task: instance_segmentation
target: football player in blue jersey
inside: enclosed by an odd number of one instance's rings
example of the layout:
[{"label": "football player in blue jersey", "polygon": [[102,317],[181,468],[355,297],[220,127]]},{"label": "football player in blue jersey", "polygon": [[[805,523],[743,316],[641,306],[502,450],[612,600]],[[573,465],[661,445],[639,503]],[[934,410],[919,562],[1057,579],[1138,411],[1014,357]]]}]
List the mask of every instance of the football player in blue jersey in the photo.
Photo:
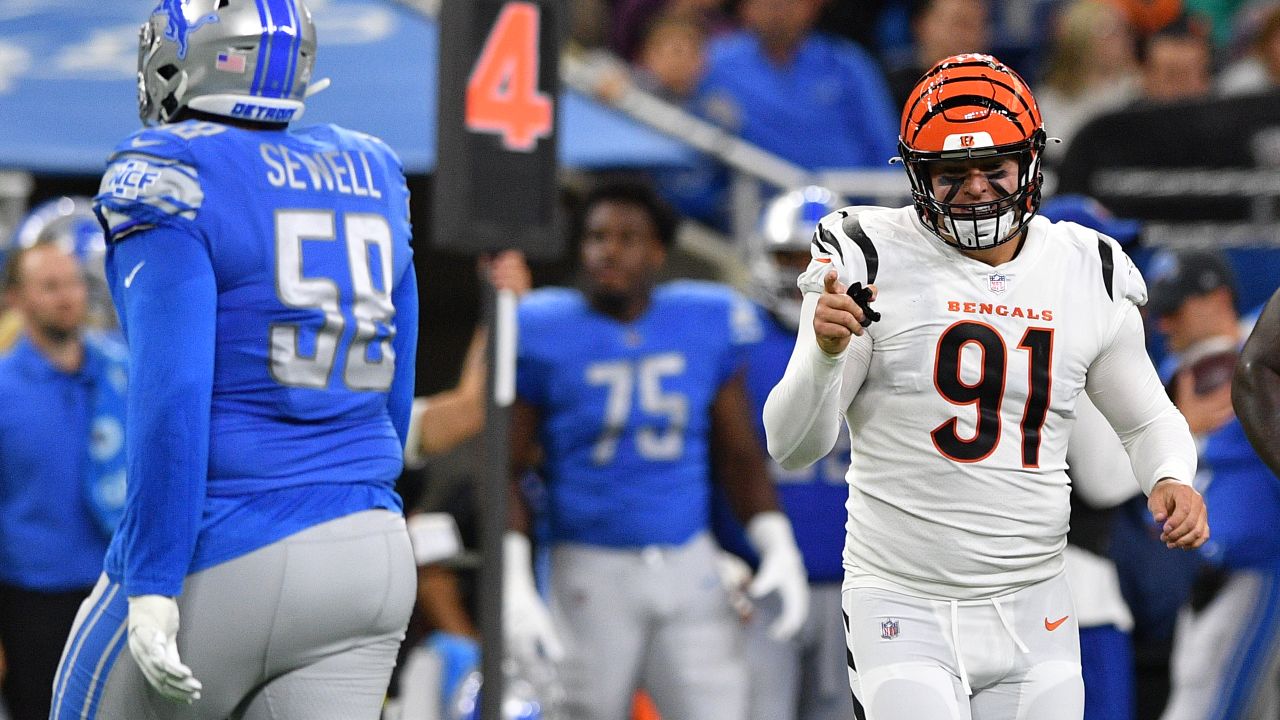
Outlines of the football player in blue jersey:
[{"label": "football player in blue jersey", "polygon": [[[754,720],[846,720],[855,714],[847,683],[846,651],[839,592],[843,575],[841,555],[845,532],[847,488],[844,463],[850,449],[845,436],[824,460],[799,470],[785,470],[772,459],[766,460],[782,506],[792,520],[810,584],[810,608],[807,621],[793,638],[775,639],[766,630],[781,609],[772,597],[755,602],[748,626],[746,643],[751,692],[750,717]],[[843,206],[839,198],[826,188],[811,186],[784,193],[767,204],[758,232],[750,240],[748,259],[753,297],[760,303],[764,338],[749,350],[745,377],[758,439],[764,443],[762,409],[769,392],[782,376],[795,343],[802,295],[794,280],[810,263],[810,241],[819,219]],[[755,566],[759,560],[725,502],[716,502],[713,522],[720,544]]]},{"label": "football player in blue jersey", "polygon": [[128,345],[129,377],[126,508],[98,584],[76,617],[54,685],[53,718],[202,718],[369,720],[377,718],[413,600],[416,573],[394,481],[400,473],[413,389],[418,308],[404,175],[396,155],[376,138],[333,126],[289,127],[302,113],[316,53],[314,25],[299,0],[190,0],[161,4],[140,30],[139,111],[146,127],[122,141],[111,157],[95,205],[107,235],[107,277]]},{"label": "football player in blue jersey", "polygon": [[512,416],[512,448],[516,473],[538,463],[546,481],[551,558],[549,614],[538,595],[530,572],[527,510],[519,507],[506,540],[504,622],[513,653],[559,658],[569,720],[615,720],[628,716],[634,690],[645,687],[665,720],[741,720],[746,717],[748,692],[740,623],[718,578],[717,549],[708,529],[712,466],[746,528],[747,536],[762,560],[752,588],[756,596],[778,591],[783,611],[772,629],[778,636],[791,636],[803,623],[808,604],[804,567],[787,517],[779,511],[752,424],[740,361],[762,333],[756,308],[745,298],[720,285],[689,281],[654,284],[675,231],[675,220],[647,186],[614,182],[595,189],[584,203],[580,255],[585,289],[546,288],[526,295],[519,308],[518,397]]}]

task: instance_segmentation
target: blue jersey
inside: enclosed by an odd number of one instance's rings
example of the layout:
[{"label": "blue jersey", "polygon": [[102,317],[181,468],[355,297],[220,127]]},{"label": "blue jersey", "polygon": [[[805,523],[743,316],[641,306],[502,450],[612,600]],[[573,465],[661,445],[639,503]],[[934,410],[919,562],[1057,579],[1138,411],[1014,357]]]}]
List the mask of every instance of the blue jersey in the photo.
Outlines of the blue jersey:
[{"label": "blue jersey", "polygon": [[129,595],[155,591],[175,595],[184,575],[250,551],[318,522],[372,507],[400,508],[392,486],[402,467],[402,450],[412,396],[418,298],[411,259],[407,188],[398,159],[379,139],[332,126],[272,131],[245,130],[222,124],[192,121],[140,130],[117,146],[95,204],[109,231],[108,279],[130,349],[129,496],[121,529],[108,556],[107,572],[122,577]]},{"label": "blue jersey", "polygon": [[739,369],[745,348],[759,340],[761,329],[753,305],[726,287],[703,282],[679,281],[656,287],[645,314],[626,324],[595,311],[579,291],[556,288],[530,293],[519,306],[518,396],[539,411],[551,541],[619,547],[683,543],[707,526],[709,510],[711,406],[720,389]]},{"label": "blue jersey", "polygon": [[898,116],[879,65],[867,52],[852,42],[815,32],[809,33],[788,61],[780,64],[769,57],[758,36],[745,30],[712,40],[707,50],[707,70],[693,104],[703,115],[726,125],[744,139],[810,170],[837,167],[881,167],[897,153]]},{"label": "blue jersey", "polygon": [[[771,458],[767,459],[780,504],[792,523],[795,538],[803,557],[810,582],[839,582],[843,577],[842,555],[845,539],[846,503],[848,492],[845,477],[849,464],[849,445],[847,433],[841,433],[835,447],[822,459],[810,466],[799,470],[786,470]],[[761,444],[766,443],[762,418],[763,407],[769,393],[782,377],[795,344],[796,334],[781,326],[773,316],[761,309],[762,323],[766,330],[763,341],[749,351],[746,370],[747,390]],[[717,538],[724,548],[741,556],[754,566],[758,563],[758,556],[748,542],[741,526],[723,497],[718,497],[714,509],[713,522]]]}]

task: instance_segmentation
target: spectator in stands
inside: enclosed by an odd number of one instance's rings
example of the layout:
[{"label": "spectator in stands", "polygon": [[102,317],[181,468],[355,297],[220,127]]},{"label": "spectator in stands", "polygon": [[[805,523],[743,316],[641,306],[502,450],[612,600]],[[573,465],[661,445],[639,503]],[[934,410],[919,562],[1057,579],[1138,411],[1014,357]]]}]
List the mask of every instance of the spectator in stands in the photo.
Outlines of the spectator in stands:
[{"label": "spectator in stands", "polygon": [[886,76],[896,106],[904,106],[921,76],[940,59],[965,52],[990,52],[988,0],[914,0],[910,5],[909,23],[915,40],[912,63],[892,69]]},{"label": "spectator in stands", "polygon": [[693,96],[705,73],[707,35],[706,26],[688,14],[663,14],[651,22],[639,47],[635,64],[637,85],[677,105],[685,106]]},{"label": "spectator in stands", "polygon": [[[743,0],[737,7],[745,29],[713,40],[709,48],[706,76],[693,103],[694,111],[763,149],[807,169],[883,167],[897,152],[896,116],[881,69],[868,53],[853,43],[813,30],[824,0]],[[660,174],[659,182],[663,195],[684,214],[727,230],[728,177],[723,168],[701,166],[684,172]]]},{"label": "spectator in stands", "polygon": [[[87,314],[87,288],[83,272],[73,255],[54,243],[39,243],[10,253],[4,277],[8,303],[23,316],[23,331],[11,353],[0,360],[0,641],[9,666],[0,691],[14,720],[47,720],[50,712],[53,681],[61,652],[81,602],[88,596],[100,573],[116,513],[123,501],[123,417],[126,370],[120,351],[83,335]],[[116,496],[104,497],[103,490],[114,491]]]},{"label": "spectator in stands", "polygon": [[1218,88],[1220,92],[1231,95],[1264,92],[1280,86],[1280,2],[1267,2],[1250,9],[1241,16],[1239,44],[1243,50],[1243,55],[1223,69],[1218,78]]},{"label": "spectator in stands", "polygon": [[1048,143],[1045,149],[1045,160],[1054,163],[1060,161],[1075,133],[1093,117],[1131,103],[1139,91],[1139,78],[1134,35],[1126,17],[1114,4],[1105,0],[1076,0],[1063,8],[1056,21],[1051,48],[1037,96],[1045,116],[1050,119],[1046,126],[1049,135],[1061,139],[1063,143]]},{"label": "spectator in stands", "polygon": [[641,47],[645,37],[651,33],[651,25],[659,18],[672,15],[684,16],[701,25],[708,33],[717,34],[727,32],[733,28],[732,19],[722,10],[723,0],[617,0],[610,24],[610,46],[618,55],[627,60],[637,62],[642,59]]},{"label": "spectator in stands", "polygon": [[1166,103],[1193,101],[1208,98],[1213,90],[1213,51],[1205,34],[1193,20],[1185,16],[1149,35],[1139,43],[1142,83],[1142,99],[1149,102]]},{"label": "spectator in stands", "polygon": [[1199,442],[1199,469],[1195,483],[1215,513],[1213,535],[1199,551],[1205,563],[1193,589],[1190,603],[1180,614],[1174,640],[1172,664],[1172,692],[1162,720],[1199,720],[1210,717],[1237,718],[1263,717],[1280,703],[1280,609],[1280,538],[1274,530],[1280,522],[1280,483],[1251,448],[1231,405],[1231,378],[1244,333],[1236,306],[1235,278],[1223,253],[1208,251],[1165,252],[1153,258],[1148,274],[1151,295],[1150,312],[1173,353],[1163,372],[1167,386]]},{"label": "spectator in stands", "polygon": [[896,115],[880,68],[866,51],[854,44],[813,30],[824,0],[741,0],[739,11],[745,30],[712,41],[709,51],[707,74],[698,100],[705,115],[739,133],[744,139],[808,169],[884,166],[897,152]]}]

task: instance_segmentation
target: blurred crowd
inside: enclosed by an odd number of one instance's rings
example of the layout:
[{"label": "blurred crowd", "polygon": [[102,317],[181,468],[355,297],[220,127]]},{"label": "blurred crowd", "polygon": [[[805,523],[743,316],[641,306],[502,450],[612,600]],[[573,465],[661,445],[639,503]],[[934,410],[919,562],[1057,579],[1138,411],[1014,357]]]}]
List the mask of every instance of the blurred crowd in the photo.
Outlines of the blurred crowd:
[{"label": "blurred crowd", "polygon": [[[1243,442],[1230,400],[1230,368],[1261,304],[1280,284],[1280,236],[1253,237],[1258,248],[1199,247],[1193,250],[1153,247],[1145,230],[1163,211],[1140,203],[1100,203],[1085,167],[1098,162],[1086,139],[1103,142],[1115,118],[1269,95],[1280,85],[1280,1],[1266,0],[572,0],[571,51],[612,53],[627,70],[607,77],[596,89],[607,102],[634,87],[658,97],[806,170],[881,168],[898,153],[899,112],[922,72],[943,57],[962,52],[990,52],[1024,75],[1038,98],[1052,142],[1045,148],[1046,171],[1060,186],[1047,194],[1044,215],[1083,224],[1117,239],[1143,270],[1152,294],[1145,318],[1152,356],[1202,447],[1199,489],[1208,495],[1216,472],[1223,512],[1255,513],[1255,525],[1280,528],[1280,503],[1258,502],[1245,483],[1278,484]],[[7,260],[0,326],[0,379],[29,377],[40,353],[82,333],[101,353],[100,378],[78,366],[65,388],[85,409],[85,448],[49,446],[60,418],[36,426],[0,426],[0,720],[40,718],[38,691],[80,600],[96,579],[98,562],[71,562],[104,551],[112,514],[123,499],[111,473],[115,455],[110,423],[114,398],[91,389],[110,379],[119,339],[101,277],[102,242],[83,198],[59,198],[39,206],[0,245],[0,259]],[[1121,650],[1097,656],[1084,674],[1105,699],[1085,720],[1280,718],[1280,598],[1256,589],[1280,587],[1280,557],[1264,537],[1224,537],[1193,556],[1163,553],[1136,486],[1073,498],[1072,551],[1086,594],[1096,591],[1096,623]],[[470,717],[457,700],[475,697],[481,634],[476,599],[478,458],[473,438],[484,425],[485,328],[439,316],[425,289],[424,328],[448,325],[446,337],[471,339],[456,370],[434,368],[435,385],[450,384],[415,407],[415,438],[400,491],[416,520],[411,526],[419,568],[418,604],[391,688],[387,719],[430,720]],[[818,189],[775,188],[752,235],[732,237],[729,172],[722,164],[710,157],[693,167],[630,170],[625,181],[653,186],[681,223],[659,277],[706,279],[737,287],[768,313],[794,312],[795,244],[789,233],[808,211],[857,201]],[[487,258],[473,274],[468,260],[435,257],[422,246],[418,264],[438,261],[469,276],[521,295],[536,285],[572,284],[580,276],[574,262],[529,267],[517,253]],[[60,496],[16,490],[38,458],[6,456],[7,442],[54,453],[93,453],[88,491],[79,481]],[[1226,652],[1243,641],[1251,643],[1240,683],[1272,698],[1263,715],[1234,714],[1206,702],[1216,690],[1198,684],[1234,661]],[[514,668],[508,690],[529,703],[553,708],[556,682],[543,668]],[[564,191],[576,250],[588,236],[585,192],[602,178],[573,178]],[[757,559],[746,550],[747,565],[727,554],[721,569],[747,624],[754,606],[742,591]],[[532,471],[523,483],[526,505],[546,504],[546,489]],[[23,567],[15,558],[57,546],[50,567]],[[533,567],[544,594],[552,559],[535,545]],[[841,700],[847,700],[841,644],[831,668]],[[653,719],[657,714],[642,692],[635,697],[634,720]],[[751,666],[752,683],[763,683],[771,669]],[[1243,219],[1210,207],[1206,219]],[[778,467],[769,468],[775,483],[791,482]],[[67,273],[65,258],[78,260],[82,273]],[[709,229],[712,253],[695,239]],[[50,522],[43,535],[18,530]],[[41,364],[41,383],[58,384]],[[769,225],[769,212],[793,215]],[[22,402],[14,392],[0,406]],[[70,454],[65,465],[89,460]]]}]

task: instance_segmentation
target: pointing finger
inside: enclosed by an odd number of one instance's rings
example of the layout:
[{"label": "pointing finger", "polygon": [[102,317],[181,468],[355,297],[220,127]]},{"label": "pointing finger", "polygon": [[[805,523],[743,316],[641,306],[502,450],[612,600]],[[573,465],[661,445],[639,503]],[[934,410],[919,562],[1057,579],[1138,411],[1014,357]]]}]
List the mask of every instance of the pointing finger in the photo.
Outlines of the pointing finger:
[{"label": "pointing finger", "polygon": [[828,293],[839,294],[843,293],[844,289],[838,281],[838,273],[834,270],[829,270],[824,278],[824,292]]}]

